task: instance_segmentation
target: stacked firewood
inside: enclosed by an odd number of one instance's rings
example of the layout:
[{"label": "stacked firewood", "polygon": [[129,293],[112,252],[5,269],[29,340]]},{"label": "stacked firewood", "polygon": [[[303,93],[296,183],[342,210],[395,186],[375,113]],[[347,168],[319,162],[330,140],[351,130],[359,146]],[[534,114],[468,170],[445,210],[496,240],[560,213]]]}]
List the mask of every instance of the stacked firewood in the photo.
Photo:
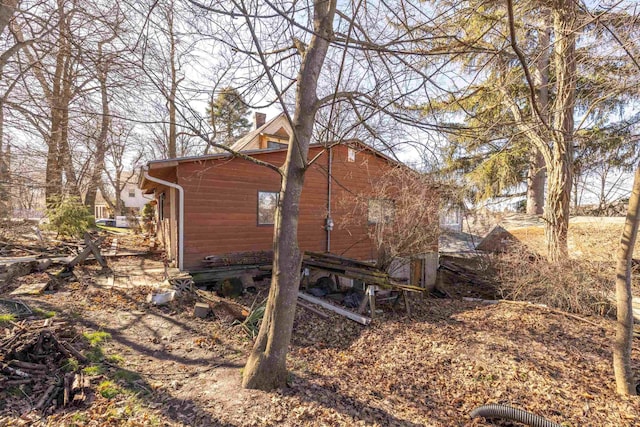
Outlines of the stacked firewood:
[{"label": "stacked firewood", "polygon": [[49,319],[11,323],[12,328],[5,328],[5,336],[0,339],[0,393],[6,404],[0,410],[0,415],[24,415],[29,412],[38,411],[44,414],[51,412],[57,408],[64,407],[74,403],[81,403],[86,399],[87,385],[79,368],[88,361],[69,341],[77,334],[62,322],[54,323]]}]

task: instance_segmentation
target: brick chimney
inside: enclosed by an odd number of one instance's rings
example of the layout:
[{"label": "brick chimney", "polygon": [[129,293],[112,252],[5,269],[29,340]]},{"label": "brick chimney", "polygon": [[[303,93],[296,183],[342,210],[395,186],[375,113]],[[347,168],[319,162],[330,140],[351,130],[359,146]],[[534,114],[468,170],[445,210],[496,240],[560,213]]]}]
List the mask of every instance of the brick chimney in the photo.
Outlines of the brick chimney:
[{"label": "brick chimney", "polygon": [[257,112],[254,112],[254,129],[257,129],[266,123],[266,114]]}]

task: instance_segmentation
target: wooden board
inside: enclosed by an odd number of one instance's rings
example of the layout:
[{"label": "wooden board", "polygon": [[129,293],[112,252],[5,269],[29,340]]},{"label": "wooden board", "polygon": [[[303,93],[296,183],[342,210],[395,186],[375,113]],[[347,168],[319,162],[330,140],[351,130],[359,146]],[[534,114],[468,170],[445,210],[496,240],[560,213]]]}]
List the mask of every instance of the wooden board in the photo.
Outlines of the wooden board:
[{"label": "wooden board", "polygon": [[24,284],[22,285],[9,294],[13,296],[24,295],[40,295],[46,290],[48,286],[48,282],[38,282],[40,283]]}]

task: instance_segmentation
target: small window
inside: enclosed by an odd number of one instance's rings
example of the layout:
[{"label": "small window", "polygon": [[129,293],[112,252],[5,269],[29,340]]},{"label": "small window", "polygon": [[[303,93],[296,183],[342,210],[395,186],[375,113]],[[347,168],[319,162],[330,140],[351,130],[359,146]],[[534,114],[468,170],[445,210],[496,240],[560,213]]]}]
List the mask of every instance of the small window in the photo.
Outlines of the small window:
[{"label": "small window", "polygon": [[279,192],[274,192],[258,191],[258,225],[273,225],[275,222],[275,214],[279,196]]},{"label": "small window", "polygon": [[158,218],[160,221],[164,220],[164,208],[165,196],[165,192],[161,193],[159,197],[158,210]]},{"label": "small window", "polygon": [[270,149],[278,149],[287,148],[288,145],[287,144],[281,143],[274,141],[268,141],[267,144],[267,148]]},{"label": "small window", "polygon": [[135,196],[135,187],[129,187],[128,194],[129,198],[134,198]]},{"label": "small window", "polygon": [[393,200],[383,199],[370,199],[368,202],[368,224],[383,224],[393,222],[395,208]]},{"label": "small window", "polygon": [[348,148],[348,162],[355,162],[356,160],[356,153],[355,149],[351,148]]}]

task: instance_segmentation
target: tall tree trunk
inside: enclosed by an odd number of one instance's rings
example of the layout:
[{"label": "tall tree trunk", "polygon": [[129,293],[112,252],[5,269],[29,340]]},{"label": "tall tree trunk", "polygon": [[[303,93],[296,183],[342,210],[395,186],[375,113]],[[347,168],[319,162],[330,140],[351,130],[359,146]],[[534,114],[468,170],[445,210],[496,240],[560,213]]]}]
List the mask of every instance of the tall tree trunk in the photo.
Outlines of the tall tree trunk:
[{"label": "tall tree trunk", "polygon": [[171,79],[170,92],[167,100],[168,104],[169,116],[168,154],[169,158],[177,158],[177,143],[176,120],[176,96],[178,83],[176,73],[177,73],[175,60],[176,50],[176,43],[174,29],[173,11],[174,5],[172,1],[167,14],[170,44],[170,75]]},{"label": "tall tree trunk", "polygon": [[526,213],[530,215],[539,215],[543,214],[544,202],[544,193],[546,177],[546,173],[544,159],[542,155],[536,147],[532,146],[530,155],[529,168],[527,176],[527,190]]},{"label": "tall tree trunk", "polygon": [[545,234],[547,246],[547,252],[549,261],[554,262],[558,262],[568,257],[568,248],[567,243],[569,214],[570,192],[572,186],[571,181],[570,163],[565,159],[561,158],[556,160],[547,177],[547,199],[545,205],[544,220],[545,218]]},{"label": "tall tree trunk", "polygon": [[318,105],[316,92],[318,80],[333,33],[333,22],[336,4],[335,0],[314,0],[314,31],[308,48],[304,56],[297,80],[295,113],[292,125],[293,130],[288,150],[283,176],[274,232],[274,258],[272,282],[264,316],[257,338],[244,370],[242,387],[268,390],[286,385],[287,372],[286,367],[286,356],[291,337],[296,306],[302,256],[299,249],[297,238],[299,202],[303,186],[309,146]]},{"label": "tall tree trunk", "polygon": [[108,99],[107,78],[107,69],[108,65],[102,56],[102,46],[99,42],[98,51],[98,55],[100,60],[97,66],[98,78],[100,85],[102,113],[100,129],[100,133],[96,142],[93,169],[85,198],[85,204],[89,209],[91,213],[95,213],[95,203],[98,189],[102,180],[102,176],[105,165],[105,155],[107,142],[107,138],[110,124],[110,112]]},{"label": "tall tree trunk", "polygon": [[548,167],[547,198],[544,212],[548,259],[552,262],[557,262],[568,256],[567,240],[570,200],[570,195],[572,186],[574,111],[576,82],[575,45],[575,23],[576,19],[575,2],[571,0],[554,0],[552,7],[553,27],[555,36],[553,54],[556,77],[556,94],[552,109],[553,120],[551,125],[553,142],[552,153],[552,167]]},{"label": "tall tree trunk", "polygon": [[11,176],[10,153],[10,145],[7,145],[6,152],[4,148],[4,112],[2,99],[0,99],[0,218],[11,216],[11,205],[10,207],[11,198],[10,194],[11,188],[10,178]]},{"label": "tall tree trunk", "polygon": [[640,165],[638,165],[635,176],[624,227],[617,255],[616,276],[616,299],[617,315],[616,334],[613,355],[614,372],[617,392],[624,395],[637,395],[633,369],[631,365],[631,358],[633,335],[633,327],[634,321],[632,307],[631,269],[632,258],[640,221]]},{"label": "tall tree trunk", "polygon": [[[59,151],[61,135],[61,127],[60,123],[62,119],[61,114],[62,110],[58,107],[57,99],[54,99],[51,111],[50,135],[47,143],[48,147],[47,156],[45,176],[45,198],[48,205],[56,201],[54,200],[62,194],[62,169],[60,163]],[[54,91],[56,86],[54,82]]]},{"label": "tall tree trunk", "polygon": [[69,121],[69,109],[70,99],[65,95],[63,98],[64,107],[62,113],[61,129],[59,145],[59,160],[66,178],[66,185],[67,193],[71,196],[80,199],[81,195],[78,184],[78,181],[74,166],[68,139]]},{"label": "tall tree trunk", "polygon": [[[544,23],[544,30],[540,32],[538,49],[539,53],[534,75],[534,81],[537,88],[538,101],[543,120],[548,124],[549,122],[549,76],[550,54],[551,26],[549,17],[546,13],[543,19]],[[526,213],[530,215],[543,215],[546,172],[544,157],[537,147],[533,145],[530,150],[529,168],[527,178],[527,198]]]}]

